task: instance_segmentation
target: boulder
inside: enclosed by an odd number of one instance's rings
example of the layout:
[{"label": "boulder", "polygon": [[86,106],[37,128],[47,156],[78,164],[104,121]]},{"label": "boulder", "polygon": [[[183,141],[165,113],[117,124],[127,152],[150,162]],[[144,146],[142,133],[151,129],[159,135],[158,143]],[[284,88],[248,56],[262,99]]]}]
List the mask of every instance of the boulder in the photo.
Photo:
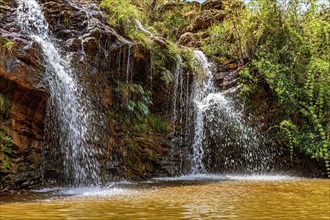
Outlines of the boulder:
[{"label": "boulder", "polygon": [[214,23],[223,21],[225,17],[225,15],[222,11],[218,10],[214,11],[215,10],[205,10],[198,12],[198,13],[194,22],[192,30],[195,32],[199,31],[200,30],[205,30],[209,28]]},{"label": "boulder", "polygon": [[222,10],[223,8],[223,0],[208,0],[204,2],[201,5],[201,10]]},{"label": "boulder", "polygon": [[199,48],[201,46],[200,37],[198,34],[190,32],[186,32],[188,33],[185,33],[179,37],[178,44],[183,46],[195,48]]}]

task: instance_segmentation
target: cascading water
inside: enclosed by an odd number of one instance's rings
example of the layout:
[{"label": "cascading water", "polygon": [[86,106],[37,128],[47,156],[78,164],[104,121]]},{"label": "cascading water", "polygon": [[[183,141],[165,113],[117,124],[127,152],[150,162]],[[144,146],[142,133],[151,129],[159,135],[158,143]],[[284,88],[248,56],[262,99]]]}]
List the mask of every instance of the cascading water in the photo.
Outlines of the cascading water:
[{"label": "cascading water", "polygon": [[192,147],[193,152],[192,156],[191,173],[205,173],[205,167],[203,162],[204,152],[203,144],[204,136],[204,107],[203,99],[209,94],[215,92],[215,88],[213,86],[213,80],[212,73],[210,69],[210,64],[207,60],[206,56],[200,51],[197,50],[193,52],[200,64],[201,74],[197,75],[196,79],[194,80],[193,87],[193,101],[195,105],[195,112],[194,133],[194,137]]},{"label": "cascading water", "polygon": [[126,84],[128,84],[130,79],[131,71],[131,62],[130,64],[131,56],[131,49],[132,45],[128,45],[127,59],[126,70]]},{"label": "cascading water", "polygon": [[47,111],[45,138],[48,141],[51,148],[57,148],[61,151],[64,169],[63,173],[65,181],[69,184],[76,185],[92,185],[99,184],[100,180],[100,166],[97,159],[97,155],[101,154],[101,150],[94,147],[93,145],[101,137],[94,133],[99,122],[101,124],[100,118],[93,110],[92,102],[88,96],[86,91],[79,85],[79,81],[69,63],[61,55],[60,51],[53,41],[49,33],[48,24],[42,12],[40,5],[34,0],[19,0],[18,15],[18,22],[23,32],[28,35],[38,43],[42,49],[44,58],[46,65],[46,72],[45,76],[50,89],[50,96]]},{"label": "cascading water", "polygon": [[182,81],[183,67],[182,59],[178,54],[176,57],[176,68],[174,76],[174,80],[173,95],[174,93],[173,100],[173,116],[172,116],[174,124],[176,123],[178,117],[177,112],[178,114],[177,107],[177,101],[181,99],[178,99],[178,95],[180,92],[179,90],[183,88],[183,79]]},{"label": "cascading water", "polygon": [[145,28],[139,20],[135,19],[135,21],[137,29],[146,34],[150,36],[153,36],[153,34]]},{"label": "cascading water", "polygon": [[[263,150],[261,146],[262,142],[262,138],[250,127],[245,125],[243,117],[241,113],[235,109],[229,98],[215,88],[213,82],[212,64],[208,62],[208,60],[202,52],[198,50],[194,52],[195,57],[199,63],[198,73],[193,82],[193,87],[192,100],[194,104],[194,113],[195,117],[194,126],[194,135],[192,145],[191,167],[190,172],[195,174],[198,173],[206,173],[206,165],[212,170],[216,164],[220,167],[222,172],[263,172],[269,170],[269,161],[271,161],[272,154]],[[206,162],[211,159],[212,166]],[[207,156],[205,151],[210,151]],[[213,153],[210,148],[215,149]],[[224,158],[222,160],[217,158]]]},{"label": "cascading water", "polygon": [[[186,172],[186,165],[185,152],[189,151],[190,147],[191,139],[191,133],[193,128],[190,122],[191,122],[190,118],[192,117],[193,111],[190,110],[192,106],[190,98],[191,90],[191,76],[184,71],[182,58],[178,54],[176,57],[176,67],[174,73],[173,91],[172,114],[172,121],[174,126],[173,139],[172,139],[174,144],[171,152],[171,164],[170,173],[173,175],[177,175]],[[174,147],[175,146],[181,146],[179,147]]]}]

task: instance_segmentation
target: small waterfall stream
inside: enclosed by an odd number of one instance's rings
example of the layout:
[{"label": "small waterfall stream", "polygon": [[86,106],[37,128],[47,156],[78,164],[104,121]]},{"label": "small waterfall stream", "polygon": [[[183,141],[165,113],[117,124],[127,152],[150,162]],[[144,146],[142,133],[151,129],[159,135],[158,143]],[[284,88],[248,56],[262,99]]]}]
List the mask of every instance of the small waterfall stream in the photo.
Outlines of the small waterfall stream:
[{"label": "small waterfall stream", "polygon": [[145,28],[139,20],[135,19],[136,27],[137,29],[146,34],[150,36],[153,36],[153,34]]},{"label": "small waterfall stream", "polygon": [[[172,120],[174,122],[174,126],[176,124],[178,117],[177,102],[181,100],[179,96],[179,100],[178,97],[180,93],[181,95],[180,91],[183,87],[183,75],[182,77],[183,71],[183,66],[182,59],[178,54],[176,57],[176,67],[174,75],[173,97],[173,108],[172,113],[173,111]],[[180,107],[180,102],[179,105]]]},{"label": "small waterfall stream", "polygon": [[35,0],[19,0],[18,15],[18,23],[24,33],[28,35],[37,42],[41,46],[46,67],[45,77],[49,87],[50,95],[45,125],[46,135],[45,139],[49,142],[50,148],[54,148],[56,151],[61,150],[63,167],[64,169],[63,173],[65,181],[69,184],[76,185],[94,185],[100,183],[100,166],[96,157],[101,153],[100,150],[93,147],[93,143],[99,140],[99,136],[95,134],[95,128],[99,123],[97,115],[94,111],[92,103],[86,92],[77,79],[75,73],[68,62],[66,58],[62,55],[60,50],[53,41],[49,31],[47,22],[40,6]]},{"label": "small waterfall stream", "polygon": [[173,141],[178,148],[173,148],[171,154],[171,158],[177,166],[170,166],[172,167],[170,172],[172,175],[179,174],[186,172],[186,164],[185,152],[189,150],[191,141],[192,142],[190,133],[192,132],[193,127],[191,126],[191,122],[190,118],[194,112],[190,110],[192,106],[191,103],[191,76],[184,71],[182,56],[176,55],[176,64],[174,74],[174,80],[172,90],[173,94],[172,107],[172,119],[174,131],[173,133],[174,137]]}]

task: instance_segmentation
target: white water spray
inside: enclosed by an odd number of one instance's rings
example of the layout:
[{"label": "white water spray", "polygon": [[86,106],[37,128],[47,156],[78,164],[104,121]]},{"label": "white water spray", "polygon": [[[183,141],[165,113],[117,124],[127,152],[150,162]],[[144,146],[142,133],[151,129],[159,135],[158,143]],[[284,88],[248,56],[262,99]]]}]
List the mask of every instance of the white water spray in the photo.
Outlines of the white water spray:
[{"label": "white water spray", "polygon": [[223,149],[230,148],[228,155],[219,155],[219,157],[224,157],[224,163],[221,167],[238,171],[239,167],[244,166],[245,171],[254,172],[263,172],[269,169],[268,163],[271,161],[272,154],[262,149],[261,141],[257,133],[251,127],[246,126],[241,112],[237,111],[229,99],[224,94],[214,87],[213,81],[212,64],[208,62],[206,56],[200,51],[194,51],[195,58],[197,59],[201,67],[200,70],[194,80],[193,87],[193,102],[195,106],[194,137],[192,148],[191,173],[195,174],[206,172],[204,161],[206,146],[205,147],[206,134],[208,140],[212,139],[214,144],[218,147]]}]

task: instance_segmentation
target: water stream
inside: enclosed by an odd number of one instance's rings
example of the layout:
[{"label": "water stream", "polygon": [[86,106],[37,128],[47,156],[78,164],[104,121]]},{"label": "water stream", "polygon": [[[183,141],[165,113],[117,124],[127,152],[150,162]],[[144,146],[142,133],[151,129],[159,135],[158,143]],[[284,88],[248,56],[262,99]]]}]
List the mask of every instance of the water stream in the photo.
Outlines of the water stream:
[{"label": "water stream", "polygon": [[182,106],[176,102],[180,102],[181,98],[179,95],[180,94],[180,90],[182,90],[183,86],[183,66],[182,59],[178,54],[176,57],[176,67],[174,75],[173,95],[173,99],[172,120],[175,127],[178,117],[178,113],[179,111],[177,107],[179,106],[179,108]]},{"label": "water stream", "polygon": [[18,22],[23,32],[36,41],[42,49],[46,68],[45,78],[49,87],[50,95],[45,123],[45,131],[46,135],[45,139],[51,147],[56,150],[60,149],[62,161],[64,169],[63,173],[64,177],[69,184],[78,185],[83,185],[98,184],[100,180],[99,164],[96,158],[100,152],[92,146],[94,142],[98,140],[98,135],[94,135],[94,128],[99,124],[90,99],[87,93],[77,79],[76,74],[63,54],[51,36],[46,19],[39,4],[34,0],[19,0],[18,15]]},{"label": "water stream", "polygon": [[150,36],[153,36],[153,34],[145,28],[139,20],[135,19],[136,28],[142,32]]}]

